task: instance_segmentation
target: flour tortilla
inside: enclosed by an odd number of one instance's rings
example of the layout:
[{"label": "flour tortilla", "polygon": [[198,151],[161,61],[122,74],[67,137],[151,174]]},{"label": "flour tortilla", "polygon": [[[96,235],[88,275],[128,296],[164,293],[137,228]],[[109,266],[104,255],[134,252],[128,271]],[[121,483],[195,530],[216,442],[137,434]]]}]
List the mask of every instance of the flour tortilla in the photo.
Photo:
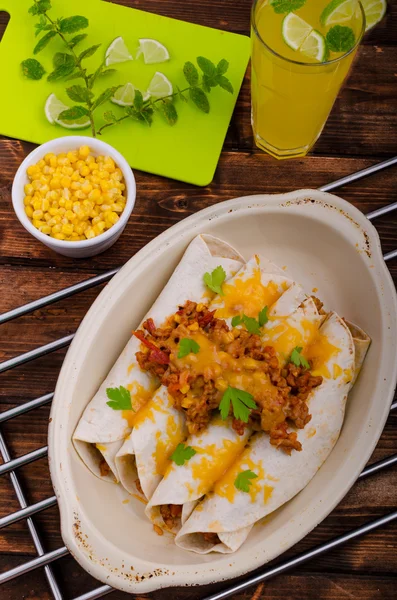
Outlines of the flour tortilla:
[{"label": "flour tortilla", "polygon": [[[168,395],[164,387],[158,390],[150,401],[143,409],[143,416],[138,413],[139,427],[135,425],[131,433],[119,449],[115,458],[116,466],[121,483],[130,494],[138,492],[136,485],[137,479],[145,496],[149,501],[163,476],[164,459],[160,457],[165,451],[167,459],[173,452],[179,443],[186,439],[187,433],[184,416],[182,412],[173,407],[172,399]],[[273,286],[283,294],[271,308],[271,314],[287,314],[296,310],[305,297],[302,287],[285,277],[281,269],[266,259],[255,256],[240,268],[237,274],[229,279],[223,296],[217,296],[210,304],[210,308],[223,308],[228,302],[228,293],[233,293],[233,286],[237,282],[250,280],[254,274],[260,271],[260,276],[257,280],[258,286]],[[243,298],[241,298],[242,312],[246,309]],[[283,287],[288,287],[287,291],[282,293]]]},{"label": "flour tortilla", "polygon": [[[105,389],[123,386],[131,391],[133,407],[140,407],[144,401],[148,400],[158,386],[158,381],[151,375],[140,370],[135,354],[140,348],[140,342],[136,337],[132,336],[103,383],[84,411],[73,436],[74,447],[85,464],[96,476],[101,477],[101,463],[104,459],[110,471],[101,478],[111,481],[118,481],[119,477],[115,461],[115,456],[123,444],[125,437],[131,433],[131,426],[125,416],[125,411],[114,410],[107,405],[108,399]],[[193,239],[165,287],[143,320],[151,317],[159,326],[170,315],[177,311],[179,306],[189,300],[200,302],[207,291],[202,278],[206,272],[210,272],[219,265],[223,267],[228,278],[237,271],[245,261],[230,245],[210,235],[202,234]]]},{"label": "flour tortilla", "polygon": [[[339,350],[327,357],[326,368],[330,376],[325,377],[320,387],[314,389],[309,400],[309,409],[313,418],[303,430],[298,430],[298,438],[302,445],[302,452],[295,451],[290,455],[270,445],[269,436],[263,433],[255,434],[242,454],[225,475],[216,484],[213,491],[198,505],[177,535],[175,542],[179,547],[202,554],[213,551],[223,553],[234,552],[243,543],[254,523],[278,508],[294,496],[307,485],[329,455],[339,436],[343,421],[346,401],[355,368],[355,348],[352,334],[344,321],[334,313],[330,313],[320,329],[321,338]],[[252,480],[249,494],[239,490],[233,485],[237,475],[249,468],[259,476]],[[218,533],[219,543],[214,545],[203,538],[203,532]]]}]

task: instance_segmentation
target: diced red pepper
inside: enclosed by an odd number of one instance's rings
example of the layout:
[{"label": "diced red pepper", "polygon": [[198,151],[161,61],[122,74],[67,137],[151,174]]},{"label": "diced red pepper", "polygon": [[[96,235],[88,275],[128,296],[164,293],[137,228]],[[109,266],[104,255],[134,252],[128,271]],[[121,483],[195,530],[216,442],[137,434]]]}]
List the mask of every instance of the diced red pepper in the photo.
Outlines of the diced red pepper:
[{"label": "diced red pepper", "polygon": [[151,350],[149,355],[151,360],[160,364],[169,364],[169,356],[165,352],[160,349],[153,343],[146,339],[145,334],[141,331],[133,331],[133,335],[139,339],[143,344]]},{"label": "diced red pepper", "polygon": [[213,311],[208,311],[206,314],[199,317],[198,320],[199,325],[203,328],[207,326],[213,319],[216,311],[215,310]]},{"label": "diced red pepper", "polygon": [[149,333],[153,334],[155,332],[156,328],[155,324],[152,318],[150,318],[145,321],[144,326],[149,332]]}]

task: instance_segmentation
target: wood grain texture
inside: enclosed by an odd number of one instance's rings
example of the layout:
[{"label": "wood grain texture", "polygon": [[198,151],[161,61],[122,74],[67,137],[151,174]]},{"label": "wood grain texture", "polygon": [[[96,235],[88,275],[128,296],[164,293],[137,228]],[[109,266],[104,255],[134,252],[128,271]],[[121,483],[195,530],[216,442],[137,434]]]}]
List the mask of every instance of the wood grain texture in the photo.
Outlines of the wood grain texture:
[{"label": "wood grain texture", "polygon": [[[11,184],[18,165],[34,146],[19,140],[0,138],[0,313],[122,264],[154,237],[190,214],[229,198],[258,193],[284,192],[300,188],[315,188],[370,165],[396,153],[397,109],[397,0],[390,0],[386,20],[366,36],[350,76],[337,100],[323,133],[312,154],[304,159],[277,162],[254,148],[250,124],[250,77],[247,73],[212,185],[201,188],[136,171],[138,193],[136,208],[122,236],[115,246],[99,257],[77,261],[56,255],[29,236],[16,220],[11,205]],[[397,524],[393,524],[308,563],[304,567],[235,596],[236,600],[281,600],[332,600],[358,597],[364,600],[391,600],[395,598],[397,563]],[[0,326],[0,362],[75,331],[89,307],[104,286],[100,286]],[[397,470],[390,469],[357,483],[328,518],[284,556],[291,556],[393,510],[396,505]],[[190,0],[116,0],[121,4],[242,34],[249,34],[250,0]],[[66,350],[62,350],[0,375],[0,409],[5,410],[53,390]],[[48,405],[3,424],[1,428],[13,458],[47,444]],[[397,169],[391,169],[341,189],[338,193],[365,213],[397,200]],[[22,521],[0,532],[0,571],[5,571],[34,556],[35,552],[26,524]],[[51,600],[51,595],[42,569],[2,586],[0,593],[1,600]],[[52,567],[67,600],[94,588],[99,584],[82,570],[70,556],[56,562]],[[46,460],[42,459],[17,471],[29,502],[36,502],[53,494]],[[62,546],[57,506],[34,517],[46,551]],[[196,600],[223,588],[224,584],[199,589],[178,589],[137,596],[137,600]],[[397,452],[397,414],[391,414],[370,462],[378,461]],[[397,212],[376,221],[384,253],[397,248]],[[20,508],[7,475],[0,479],[0,517]],[[111,600],[127,600],[130,596],[116,591],[108,596]],[[397,263],[396,259],[388,264],[393,277],[397,282]],[[6,21],[5,15],[0,12],[0,37]]]}]

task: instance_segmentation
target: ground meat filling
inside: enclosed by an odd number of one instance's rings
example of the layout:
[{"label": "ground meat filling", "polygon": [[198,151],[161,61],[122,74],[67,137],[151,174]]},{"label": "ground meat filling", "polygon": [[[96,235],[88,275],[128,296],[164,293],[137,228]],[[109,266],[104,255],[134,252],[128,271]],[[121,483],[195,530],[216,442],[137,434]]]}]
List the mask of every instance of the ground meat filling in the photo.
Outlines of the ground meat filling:
[{"label": "ground meat filling", "polygon": [[211,544],[211,545],[215,545],[219,543],[220,543],[220,541],[218,535],[218,534],[210,532],[206,532],[202,534],[205,541]]},{"label": "ground meat filling", "polygon": [[171,531],[175,529],[180,523],[182,512],[182,505],[165,504],[160,506],[160,513],[164,522],[165,526]]},{"label": "ground meat filling", "polygon": [[100,464],[99,462],[100,476],[103,477],[107,477],[110,473],[110,468],[105,459],[101,459]]},{"label": "ground meat filling", "polygon": [[[216,318],[206,305],[188,301],[161,327],[156,327],[152,319],[145,321],[142,329],[134,333],[142,341],[142,348],[136,355],[140,368],[158,377],[161,383],[167,387],[177,409],[185,413],[189,434],[199,433],[205,428],[218,408],[228,384],[224,379],[221,365],[212,360],[200,373],[191,368],[182,368],[175,358],[180,340],[196,333],[204,335],[210,344],[237,361],[239,367],[251,378],[266,375],[272,384],[271,389],[258,387],[253,397],[258,408],[251,411],[248,423],[233,418],[232,425],[237,433],[242,434],[247,426],[270,433],[270,443],[290,454],[292,450],[302,450],[295,431],[288,431],[288,425],[302,430],[311,418],[306,402],[312,390],[322,383],[322,377],[313,376],[311,370],[288,363],[284,366],[280,365],[275,348],[263,345],[259,336],[241,328],[229,328],[224,320]],[[322,310],[321,302],[315,299],[317,307]]]}]

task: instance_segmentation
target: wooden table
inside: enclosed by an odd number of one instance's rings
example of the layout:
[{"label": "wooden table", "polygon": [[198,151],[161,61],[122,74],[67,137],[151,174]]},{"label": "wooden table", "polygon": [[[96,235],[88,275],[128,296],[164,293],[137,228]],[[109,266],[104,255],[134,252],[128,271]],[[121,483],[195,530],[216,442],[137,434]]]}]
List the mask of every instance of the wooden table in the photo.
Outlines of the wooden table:
[{"label": "wooden table", "polygon": [[[278,162],[254,148],[250,125],[249,73],[244,83],[213,183],[204,189],[136,171],[138,194],[137,205],[122,237],[109,251],[93,259],[73,260],[55,254],[36,241],[19,225],[11,206],[11,184],[17,167],[33,146],[22,141],[2,138],[0,142],[0,313],[122,264],[154,237],[189,214],[221,201],[242,195],[288,191],[305,187],[315,188],[396,154],[397,110],[397,0],[390,0],[387,17],[364,41],[351,75],[336,104],[323,133],[312,154],[304,159]],[[397,528],[395,524],[379,530],[288,573],[237,596],[242,600],[265,598],[296,600],[326,600],[358,597],[362,600],[395,599],[397,562],[396,541]],[[0,329],[0,362],[74,332],[101,288],[97,287],[3,325]],[[306,538],[288,552],[290,556],[388,512],[396,505],[397,473],[391,468],[357,483],[336,510]],[[250,0],[117,0],[122,4],[242,34],[249,34]],[[3,411],[54,389],[65,351],[59,351],[1,375],[1,401]],[[393,168],[341,189],[340,195],[366,213],[397,200],[397,169]],[[49,407],[44,406],[8,422],[1,428],[14,458],[46,444]],[[0,571],[5,571],[36,555],[24,520],[0,532]],[[53,563],[53,569],[67,600],[99,585],[70,556]],[[3,586],[0,591],[1,600],[42,600],[51,598],[43,572],[40,568]],[[47,462],[42,459],[18,470],[29,502],[36,502],[53,494]],[[63,545],[60,534],[58,509],[53,507],[34,517],[47,552]],[[370,463],[397,452],[397,414],[390,416]],[[376,221],[384,253],[397,247],[397,212]],[[157,599],[193,600],[225,586],[209,586],[209,589],[178,589],[144,596]],[[0,517],[20,508],[7,475],[0,479]],[[107,596],[115,600],[127,599],[128,595],[116,591]],[[397,260],[388,264],[393,275],[397,279]]]}]

